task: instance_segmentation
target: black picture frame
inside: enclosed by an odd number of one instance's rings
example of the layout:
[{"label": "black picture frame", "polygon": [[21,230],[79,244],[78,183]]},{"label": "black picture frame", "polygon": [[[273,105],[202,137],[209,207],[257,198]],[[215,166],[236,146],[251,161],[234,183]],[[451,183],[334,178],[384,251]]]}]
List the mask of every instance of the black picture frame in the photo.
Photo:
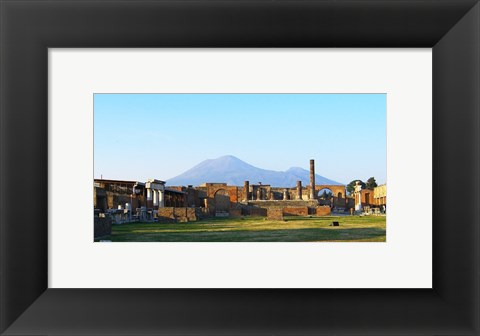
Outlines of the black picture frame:
[{"label": "black picture frame", "polygon": [[[1,0],[0,5],[1,16],[0,149],[0,222],[1,244],[0,275],[0,330],[3,335],[100,335],[104,334],[169,335],[308,335],[346,334],[387,335],[415,334],[430,335],[480,335],[479,259],[480,233],[479,227],[480,41],[480,6],[477,0],[387,1],[340,0],[308,1],[132,1],[105,0],[95,1],[52,0],[22,1]],[[65,48],[212,47],[282,47],[303,48],[384,47],[433,48],[433,289],[99,289],[48,289],[48,271],[48,62],[47,51],[49,47]]]}]

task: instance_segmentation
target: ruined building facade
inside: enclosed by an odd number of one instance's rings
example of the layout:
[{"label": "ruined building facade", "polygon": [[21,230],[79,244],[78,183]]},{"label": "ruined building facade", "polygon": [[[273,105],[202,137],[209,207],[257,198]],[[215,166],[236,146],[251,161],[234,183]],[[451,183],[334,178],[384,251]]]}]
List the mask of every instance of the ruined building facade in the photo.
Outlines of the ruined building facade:
[{"label": "ruined building facade", "polygon": [[[94,207],[96,215],[100,217],[102,213],[107,213],[114,218],[114,222],[170,220],[183,222],[196,220],[202,217],[214,216],[221,217],[252,216],[268,216],[270,212],[276,216],[287,216],[328,215],[332,212],[347,212],[359,202],[364,206],[377,206],[386,204],[386,185],[380,186],[374,190],[367,189],[359,191],[358,195],[348,196],[344,185],[315,185],[315,164],[314,160],[310,160],[310,184],[304,187],[301,181],[297,181],[296,185],[289,188],[284,188],[261,184],[252,184],[248,181],[244,182],[243,186],[230,186],[225,183],[218,183],[208,182],[196,187],[190,186],[178,186],[166,187],[164,181],[150,178],[147,182],[94,179]],[[319,192],[324,189],[329,189],[332,194],[327,199],[318,197]]]}]

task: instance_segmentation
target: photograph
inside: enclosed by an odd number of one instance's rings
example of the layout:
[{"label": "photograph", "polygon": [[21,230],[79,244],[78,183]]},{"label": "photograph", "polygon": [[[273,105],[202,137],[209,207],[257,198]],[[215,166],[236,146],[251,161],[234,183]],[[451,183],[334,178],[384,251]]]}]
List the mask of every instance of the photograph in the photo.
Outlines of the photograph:
[{"label": "photograph", "polygon": [[0,78],[0,247],[0,335],[258,335],[480,335],[480,0],[404,1],[389,0],[369,1],[226,1],[102,0],[22,1],[0,0]]},{"label": "photograph", "polygon": [[387,93],[110,93],[94,93],[93,99],[94,137],[93,198],[94,204],[94,242],[381,242],[386,243],[387,209],[387,154],[386,149]]}]

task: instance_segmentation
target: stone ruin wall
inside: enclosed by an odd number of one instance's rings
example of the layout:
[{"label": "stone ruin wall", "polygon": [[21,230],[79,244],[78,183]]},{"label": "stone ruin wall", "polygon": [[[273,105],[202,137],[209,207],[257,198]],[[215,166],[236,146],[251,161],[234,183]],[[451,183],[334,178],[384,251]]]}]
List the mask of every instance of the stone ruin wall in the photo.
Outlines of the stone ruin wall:
[{"label": "stone ruin wall", "polygon": [[283,221],[284,219],[284,214],[282,210],[283,209],[279,209],[269,208],[267,211],[267,218],[268,220],[272,220]]},{"label": "stone ruin wall", "polygon": [[104,237],[110,236],[111,235],[112,223],[112,219],[109,217],[100,217],[94,216],[94,239],[98,239]]},{"label": "stone ruin wall", "polygon": [[288,216],[308,216],[309,212],[309,208],[306,206],[302,207],[284,207],[283,210],[283,215]]},{"label": "stone ruin wall", "polygon": [[[227,191],[231,202],[231,208],[229,211],[229,217],[252,216],[258,216],[267,217],[269,209],[282,208],[282,216],[289,216],[326,215],[330,214],[330,207],[321,207],[317,209],[316,200],[312,200],[310,205],[308,200],[310,186],[302,187],[302,192],[303,200],[296,200],[297,191],[296,187],[288,188],[284,188],[265,186],[265,190],[268,190],[270,195],[273,195],[275,200],[262,200],[260,204],[254,204],[256,201],[243,202],[245,196],[244,191],[244,187],[230,186],[223,184],[207,184],[206,186],[194,187],[167,187],[170,189],[187,192],[187,203],[188,207],[165,207],[158,210],[157,217],[159,221],[170,222],[186,222],[195,221],[201,218],[215,215],[215,193],[222,189]],[[135,209],[145,204],[145,200],[143,195],[136,195],[132,198],[128,195],[107,191],[103,199],[107,207],[116,209],[119,204],[123,206],[127,203],[132,203],[132,208]],[[282,204],[284,189],[288,189],[288,202]],[[355,205],[353,199],[347,198],[345,203],[346,207]],[[207,213],[206,205],[211,211]]]},{"label": "stone ruin wall", "polygon": [[199,208],[178,207],[163,207],[158,209],[157,216],[159,221],[164,222],[187,222],[196,221],[204,216]]},{"label": "stone ruin wall", "polygon": [[331,214],[331,208],[327,206],[320,206],[315,209],[316,211],[315,215],[316,214],[318,216],[327,216]]},{"label": "stone ruin wall", "polygon": [[[274,187],[266,186],[265,188],[264,196],[261,200],[284,200],[284,191],[287,190],[287,200],[297,200],[297,188],[295,187],[286,188],[282,187]],[[315,194],[318,194],[319,191],[323,189],[328,189],[332,190],[333,194],[335,200],[339,200],[339,203],[346,204],[346,189],[343,185],[335,186],[320,185],[315,187]],[[240,202],[244,201],[245,197],[245,187],[230,187],[231,188],[236,188],[235,192],[232,192],[231,197],[231,202]],[[310,186],[302,186],[301,195],[301,200],[308,201],[310,196]],[[250,190],[248,200],[251,201],[252,199],[252,193]],[[256,192],[254,191],[253,200],[257,200]],[[338,195],[339,191],[341,193],[341,197],[339,199]],[[229,187],[224,187],[224,189],[229,188]],[[258,190],[256,186],[255,191]]]},{"label": "stone ruin wall", "polygon": [[119,194],[111,192],[107,192],[107,204],[108,208],[112,209],[116,209],[120,204],[124,209],[126,203],[131,203],[132,205],[132,209],[141,208],[139,207],[144,206],[146,205],[146,201],[144,196],[142,195],[137,195],[133,197],[132,198],[128,195]]}]

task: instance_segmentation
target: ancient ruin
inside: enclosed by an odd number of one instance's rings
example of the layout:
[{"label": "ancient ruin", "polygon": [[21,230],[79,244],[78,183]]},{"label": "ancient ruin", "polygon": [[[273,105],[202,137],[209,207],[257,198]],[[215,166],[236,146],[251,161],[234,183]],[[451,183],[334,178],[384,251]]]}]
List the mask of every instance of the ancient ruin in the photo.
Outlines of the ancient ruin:
[{"label": "ancient ruin", "polygon": [[[386,212],[386,184],[373,189],[363,189],[357,181],[353,195],[347,195],[346,185],[315,185],[315,163],[313,158],[310,162],[310,184],[304,187],[300,181],[290,188],[276,187],[263,183],[251,184],[249,180],[244,182],[243,186],[230,186],[225,183],[216,183],[208,182],[198,186],[180,186],[166,187],[165,181],[150,178],[147,182],[94,179],[94,216],[101,227],[105,227],[105,221],[109,220],[114,224],[120,224],[130,222],[153,222],[157,221],[176,222],[188,222],[207,217],[222,217],[261,216],[274,220],[283,220],[283,216],[326,216],[333,213],[340,214],[350,214],[352,208],[356,214],[363,214],[363,208],[367,210],[364,214],[380,214]],[[332,192],[328,199],[319,198],[319,192],[326,189]]]}]

